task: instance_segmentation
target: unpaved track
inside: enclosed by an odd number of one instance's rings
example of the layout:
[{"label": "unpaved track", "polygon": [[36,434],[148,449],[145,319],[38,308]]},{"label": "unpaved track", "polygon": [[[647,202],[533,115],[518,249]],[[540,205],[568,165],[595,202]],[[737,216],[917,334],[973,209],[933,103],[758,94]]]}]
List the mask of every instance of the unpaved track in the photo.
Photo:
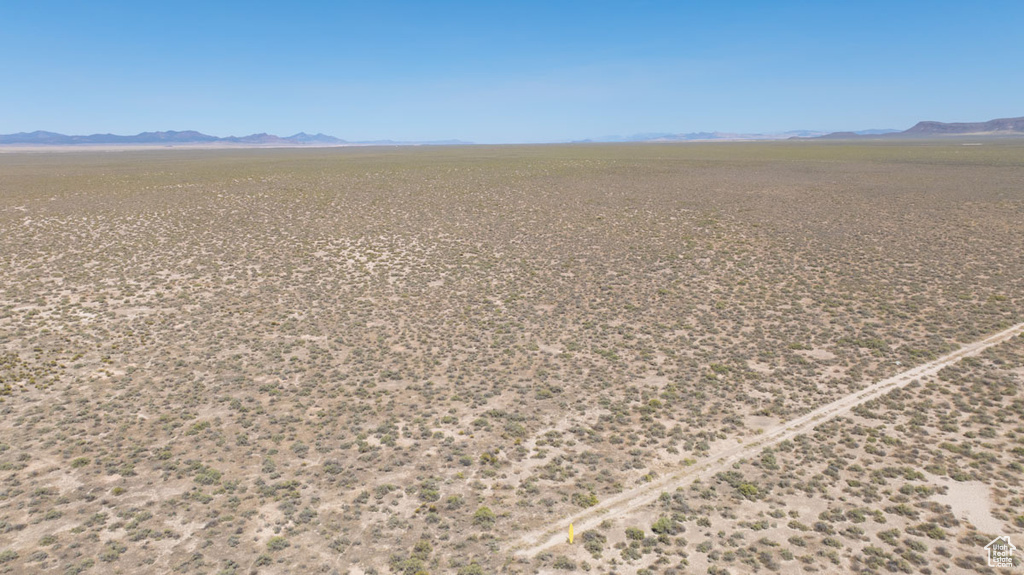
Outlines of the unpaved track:
[{"label": "unpaved track", "polygon": [[598,526],[603,521],[619,517],[656,500],[662,492],[669,492],[692,483],[697,478],[704,480],[721,471],[727,470],[736,461],[754,456],[765,448],[810,431],[818,425],[848,412],[853,408],[906,385],[916,379],[932,375],[963,358],[976,355],[988,348],[1024,332],[1024,323],[1020,323],[984,339],[967,345],[956,351],[876,383],[790,421],[766,430],[750,442],[716,449],[708,458],[693,466],[679,469],[654,481],[623,492],[592,507],[543,526],[525,534],[514,543],[511,550],[522,556],[531,556],[567,543],[567,531],[570,523],[574,524],[576,534]]}]

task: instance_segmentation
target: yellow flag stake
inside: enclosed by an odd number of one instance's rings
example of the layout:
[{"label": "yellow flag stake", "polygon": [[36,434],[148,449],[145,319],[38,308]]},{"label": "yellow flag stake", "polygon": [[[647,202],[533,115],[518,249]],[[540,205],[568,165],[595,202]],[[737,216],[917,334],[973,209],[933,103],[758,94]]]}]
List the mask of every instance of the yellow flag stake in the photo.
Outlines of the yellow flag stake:
[{"label": "yellow flag stake", "polygon": [[568,534],[568,539],[570,544],[572,544],[574,539],[574,530],[573,525],[574,524],[570,523]]}]

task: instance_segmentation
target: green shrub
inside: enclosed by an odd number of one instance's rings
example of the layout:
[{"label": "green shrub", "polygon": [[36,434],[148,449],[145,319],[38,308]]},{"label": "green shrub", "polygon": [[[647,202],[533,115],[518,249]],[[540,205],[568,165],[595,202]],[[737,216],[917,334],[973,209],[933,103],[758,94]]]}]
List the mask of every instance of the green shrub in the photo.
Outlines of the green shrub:
[{"label": "green shrub", "polygon": [[496,515],[487,506],[481,506],[474,514],[473,519],[473,523],[485,529],[488,529],[493,526],[496,521]]},{"label": "green shrub", "polygon": [[598,499],[594,493],[585,494],[577,492],[572,495],[571,499],[572,503],[583,508],[588,508],[598,504]]},{"label": "green shrub", "polygon": [[106,562],[112,562],[119,559],[120,555],[127,551],[127,547],[124,543],[116,541],[109,541],[99,555],[100,560]]},{"label": "green shrub", "polygon": [[581,536],[584,542],[584,548],[596,559],[600,557],[607,539],[604,535],[596,531],[586,531]]},{"label": "green shrub", "polygon": [[674,534],[677,529],[676,523],[670,518],[662,515],[659,519],[652,524],[651,529],[654,533],[661,534]]},{"label": "green shrub", "polygon": [[420,539],[415,545],[413,551],[412,556],[423,560],[426,560],[432,552],[433,548],[430,542],[425,539]]},{"label": "green shrub", "polygon": [[756,499],[759,494],[759,490],[755,485],[747,483],[739,485],[738,490],[742,496],[750,500]]},{"label": "green shrub", "polygon": [[274,536],[269,539],[266,546],[269,551],[279,551],[284,549],[290,546],[290,542],[285,538],[281,536]]},{"label": "green shrub", "polygon": [[563,555],[558,555],[560,556],[556,557],[553,563],[553,567],[556,569],[563,570],[572,571],[576,570],[576,564],[574,561]]},{"label": "green shrub", "polygon": [[474,561],[467,565],[460,567],[456,575],[484,575],[483,568],[479,564]]}]

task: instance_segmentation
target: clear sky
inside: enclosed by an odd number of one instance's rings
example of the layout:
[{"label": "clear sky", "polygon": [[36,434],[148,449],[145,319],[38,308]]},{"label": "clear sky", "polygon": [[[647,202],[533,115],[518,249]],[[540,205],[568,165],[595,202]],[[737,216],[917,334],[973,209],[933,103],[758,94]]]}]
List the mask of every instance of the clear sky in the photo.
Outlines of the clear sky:
[{"label": "clear sky", "polygon": [[374,1],[2,0],[0,4],[0,134],[42,129],[70,134],[192,129],[219,136],[271,133],[322,132],[346,139],[434,140],[455,138],[483,143],[554,141],[646,132],[837,130],[908,127],[919,120],[972,121],[1024,115],[1024,1],[842,1],[514,1]]}]

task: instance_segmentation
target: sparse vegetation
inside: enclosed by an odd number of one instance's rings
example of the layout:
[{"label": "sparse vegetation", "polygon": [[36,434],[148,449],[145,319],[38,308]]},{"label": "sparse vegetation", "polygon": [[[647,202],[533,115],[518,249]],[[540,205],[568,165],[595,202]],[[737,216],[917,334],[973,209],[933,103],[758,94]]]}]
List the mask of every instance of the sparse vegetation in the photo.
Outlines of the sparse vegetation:
[{"label": "sparse vegetation", "polygon": [[[967,149],[951,144],[773,144],[516,147],[0,154],[0,569],[12,572],[272,572],[285,565],[295,572],[437,573],[626,572],[938,572],[944,564],[974,569],[979,549],[995,534],[1024,528],[1024,338],[1015,338],[780,443],[637,510],[577,534],[578,542],[536,557],[515,558],[509,548],[521,531],[570,517],[738,444],[756,446],[763,431],[1024,318],[1024,200],[1021,145],[1007,141]],[[957,507],[989,496],[991,509]]]}]

